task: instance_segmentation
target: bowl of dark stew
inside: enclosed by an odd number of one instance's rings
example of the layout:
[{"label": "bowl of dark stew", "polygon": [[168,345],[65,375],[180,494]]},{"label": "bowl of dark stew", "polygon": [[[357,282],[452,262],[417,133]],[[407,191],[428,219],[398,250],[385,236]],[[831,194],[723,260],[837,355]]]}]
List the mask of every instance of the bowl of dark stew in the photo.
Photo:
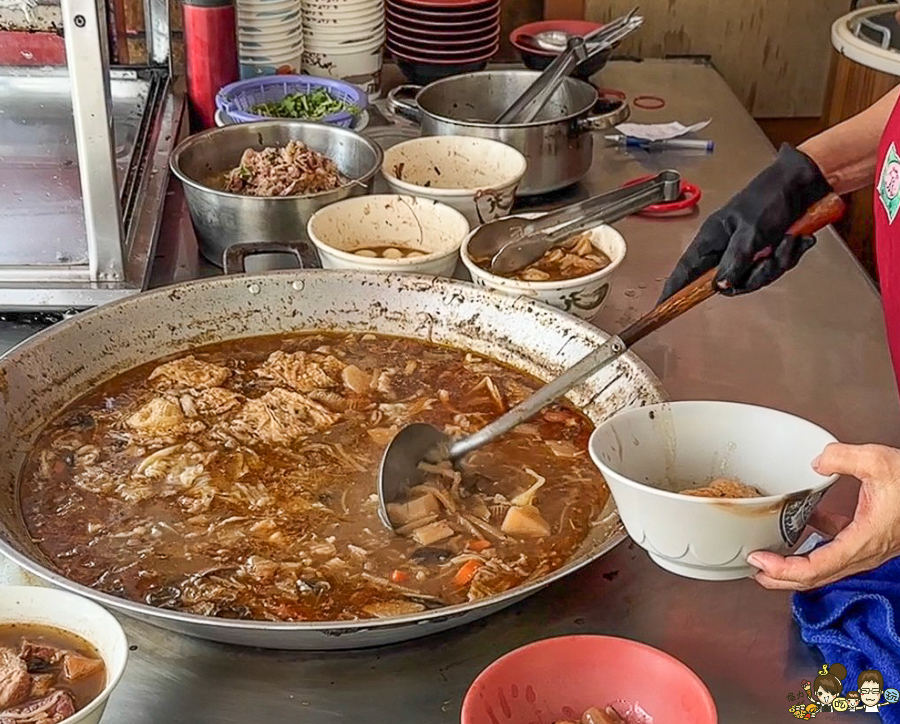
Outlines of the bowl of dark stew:
[{"label": "bowl of dark stew", "polygon": [[[626,256],[626,244],[624,238],[611,226],[601,225],[575,235],[546,252],[542,258],[525,268],[509,276],[501,276],[490,272],[490,259],[475,258],[469,252],[469,234],[461,249],[461,257],[475,284],[512,296],[530,298],[560,309],[583,319],[590,319],[597,313],[608,297],[615,272]],[[516,215],[534,220],[544,214],[529,213]]]},{"label": "bowl of dark stew", "polygon": [[116,619],[99,605],[70,593],[44,587],[0,586],[0,722],[22,724],[95,724],[100,721],[110,694],[118,683],[125,668],[128,650],[125,634]]}]

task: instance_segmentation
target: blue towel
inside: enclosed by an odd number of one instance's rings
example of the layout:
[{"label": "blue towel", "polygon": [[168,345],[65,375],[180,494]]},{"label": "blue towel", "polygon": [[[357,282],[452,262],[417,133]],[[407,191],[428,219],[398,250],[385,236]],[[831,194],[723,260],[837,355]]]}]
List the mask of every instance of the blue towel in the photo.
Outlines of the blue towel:
[{"label": "blue towel", "polygon": [[[792,604],[793,614],[799,625],[803,641],[819,650],[826,664],[842,663],[848,671],[843,692],[856,690],[857,677],[862,670],[873,669],[880,671],[883,676],[885,689],[900,689],[900,636],[897,629],[897,620],[900,613],[900,558],[895,558],[872,571],[845,579],[817,590],[795,594]],[[880,708],[881,720],[887,724],[900,724],[900,702]],[[875,720],[875,714],[869,714],[870,720]]]}]

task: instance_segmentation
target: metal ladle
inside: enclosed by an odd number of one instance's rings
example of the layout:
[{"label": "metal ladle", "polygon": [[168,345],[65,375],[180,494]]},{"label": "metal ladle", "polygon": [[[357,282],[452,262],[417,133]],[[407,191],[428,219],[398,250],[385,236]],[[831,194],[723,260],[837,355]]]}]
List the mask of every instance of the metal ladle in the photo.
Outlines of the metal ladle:
[{"label": "metal ladle", "polygon": [[[458,461],[469,453],[491,442],[532,417],[549,404],[563,396],[575,386],[619,357],[633,344],[718,292],[715,280],[718,270],[713,268],[676,294],[633,323],[617,336],[612,336],[602,345],[589,353],[568,370],[524,401],[474,434],[456,441],[434,426],[423,423],[413,423],[403,428],[388,445],[382,458],[378,480],[379,515],[386,526],[393,530],[387,507],[389,503],[407,499],[409,489],[420,483],[423,473],[417,466],[426,459],[436,462],[443,460]],[[832,193],[810,208],[805,215],[791,226],[786,233],[793,236],[804,236],[812,234],[841,217],[845,207],[839,196]]]}]

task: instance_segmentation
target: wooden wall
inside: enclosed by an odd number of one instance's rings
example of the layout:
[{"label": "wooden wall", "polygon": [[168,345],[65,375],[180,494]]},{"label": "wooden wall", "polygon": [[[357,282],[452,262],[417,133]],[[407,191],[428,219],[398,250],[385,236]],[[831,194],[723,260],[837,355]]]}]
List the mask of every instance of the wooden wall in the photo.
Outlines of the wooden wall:
[{"label": "wooden wall", "polygon": [[830,28],[833,21],[849,11],[849,0],[639,0],[585,0],[585,15],[589,20],[603,21],[622,14],[638,4],[646,20],[644,26],[623,44],[621,52],[646,57],[687,54],[708,55],[755,118],[820,117],[824,111],[831,58]]}]

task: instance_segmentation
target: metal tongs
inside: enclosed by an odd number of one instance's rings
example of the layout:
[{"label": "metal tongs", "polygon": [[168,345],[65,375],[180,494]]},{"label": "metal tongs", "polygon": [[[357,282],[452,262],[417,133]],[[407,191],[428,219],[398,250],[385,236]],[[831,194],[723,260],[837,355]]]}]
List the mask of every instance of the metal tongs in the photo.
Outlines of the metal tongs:
[{"label": "metal tongs", "polygon": [[524,268],[538,260],[550,249],[578,234],[602,224],[612,223],[654,204],[676,200],[681,192],[681,176],[676,170],[664,170],[651,179],[603,194],[532,220],[511,218],[498,220],[480,227],[469,241],[468,253],[477,259],[492,258],[490,270],[496,274],[507,275]]},{"label": "metal tongs", "polygon": [[638,8],[634,8],[630,13],[582,37],[570,37],[565,51],[557,56],[519,98],[495,120],[496,124],[528,123],[534,120],[559,87],[563,80],[571,74],[579,64],[611,48],[622,39],[642,25],[643,17],[635,17]]}]

